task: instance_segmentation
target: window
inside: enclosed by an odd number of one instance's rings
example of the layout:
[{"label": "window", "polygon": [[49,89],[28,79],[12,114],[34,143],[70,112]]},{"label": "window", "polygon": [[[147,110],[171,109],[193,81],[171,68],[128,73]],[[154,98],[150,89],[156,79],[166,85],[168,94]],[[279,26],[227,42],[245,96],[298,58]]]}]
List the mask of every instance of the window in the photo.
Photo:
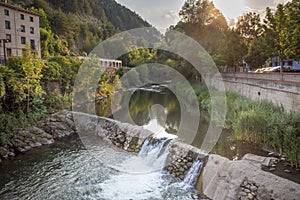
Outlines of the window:
[{"label": "window", "polygon": [[4,14],[7,16],[9,16],[9,10],[5,9],[4,10]]},{"label": "window", "polygon": [[6,39],[9,41],[7,42],[11,42],[11,34],[6,34]]},{"label": "window", "polygon": [[10,48],[8,48],[6,49],[7,57],[11,57],[12,53],[12,49]]},{"label": "window", "polygon": [[26,42],[26,38],[25,37],[21,37],[21,44],[24,44],[25,46]]},{"label": "window", "polygon": [[31,49],[35,49],[35,40],[30,40]]},{"label": "window", "polygon": [[34,27],[30,27],[30,33],[33,34],[34,34]]},{"label": "window", "polygon": [[11,29],[10,21],[5,21],[5,28],[7,29]]},{"label": "window", "polygon": [[32,16],[30,16],[30,22],[33,22],[34,21]]},{"label": "window", "polygon": [[21,25],[20,31],[23,32],[25,32],[25,25]]},{"label": "window", "polygon": [[20,19],[22,20],[26,19],[25,18],[24,14],[20,14]]}]

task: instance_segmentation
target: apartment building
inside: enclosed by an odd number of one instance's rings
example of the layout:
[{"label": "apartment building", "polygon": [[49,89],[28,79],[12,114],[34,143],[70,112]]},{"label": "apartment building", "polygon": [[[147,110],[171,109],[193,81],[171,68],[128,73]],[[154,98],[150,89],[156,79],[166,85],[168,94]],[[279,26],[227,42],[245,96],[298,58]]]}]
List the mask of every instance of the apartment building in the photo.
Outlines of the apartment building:
[{"label": "apartment building", "polygon": [[11,56],[22,56],[22,52],[26,45],[27,44],[31,46],[32,51],[37,53],[41,57],[40,39],[39,22],[39,14],[20,7],[5,3],[0,2],[0,60],[5,60]]}]

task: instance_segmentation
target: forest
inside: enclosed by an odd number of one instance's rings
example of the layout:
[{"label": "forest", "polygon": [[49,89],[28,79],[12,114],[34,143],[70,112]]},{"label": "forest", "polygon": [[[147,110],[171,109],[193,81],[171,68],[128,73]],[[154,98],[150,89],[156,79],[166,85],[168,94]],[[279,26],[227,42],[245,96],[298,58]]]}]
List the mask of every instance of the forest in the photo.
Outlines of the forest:
[{"label": "forest", "polygon": [[151,26],[149,23],[144,20],[138,15],[130,10],[114,1],[108,0],[88,0],[84,1],[78,0],[68,0],[64,1],[58,0],[29,0],[21,1],[17,0],[7,1],[14,4],[20,4],[22,7],[27,8],[40,14],[41,15],[40,22],[42,49],[42,56],[61,55],[86,55],[98,44],[102,41],[110,37],[116,33],[122,31],[140,27]]}]

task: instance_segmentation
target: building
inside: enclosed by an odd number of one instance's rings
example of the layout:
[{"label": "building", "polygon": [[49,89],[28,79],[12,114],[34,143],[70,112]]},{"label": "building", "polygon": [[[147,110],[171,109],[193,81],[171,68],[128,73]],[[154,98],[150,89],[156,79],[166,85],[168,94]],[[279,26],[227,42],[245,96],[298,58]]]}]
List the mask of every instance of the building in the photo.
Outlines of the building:
[{"label": "building", "polygon": [[122,67],[122,61],[120,60],[113,60],[100,58],[100,65],[103,67],[111,67],[118,68]]},{"label": "building", "polygon": [[[109,59],[99,58],[99,66],[105,68],[110,68],[108,67],[115,68],[121,68],[122,66],[122,61],[120,60]],[[82,59],[83,60],[87,60],[91,58],[89,57],[79,56],[78,58]]]},{"label": "building", "polygon": [[26,45],[26,44],[30,45],[33,52],[37,53],[40,58],[41,56],[40,40],[39,19],[40,15],[36,13],[20,7],[5,3],[0,2],[0,42],[1,40],[0,47],[0,60],[5,61],[8,57],[13,56],[22,56],[22,52]]}]

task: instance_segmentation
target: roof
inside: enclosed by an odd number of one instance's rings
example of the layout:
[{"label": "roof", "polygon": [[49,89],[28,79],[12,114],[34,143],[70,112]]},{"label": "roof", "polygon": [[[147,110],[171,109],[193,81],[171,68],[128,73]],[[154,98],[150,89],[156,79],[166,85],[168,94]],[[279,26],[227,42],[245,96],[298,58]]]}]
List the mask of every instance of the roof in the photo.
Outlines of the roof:
[{"label": "roof", "polygon": [[31,11],[27,9],[22,8],[18,6],[16,6],[9,4],[1,2],[0,1],[0,6],[6,7],[9,8],[22,12],[33,15],[38,16],[40,17],[41,15],[35,12]]}]

